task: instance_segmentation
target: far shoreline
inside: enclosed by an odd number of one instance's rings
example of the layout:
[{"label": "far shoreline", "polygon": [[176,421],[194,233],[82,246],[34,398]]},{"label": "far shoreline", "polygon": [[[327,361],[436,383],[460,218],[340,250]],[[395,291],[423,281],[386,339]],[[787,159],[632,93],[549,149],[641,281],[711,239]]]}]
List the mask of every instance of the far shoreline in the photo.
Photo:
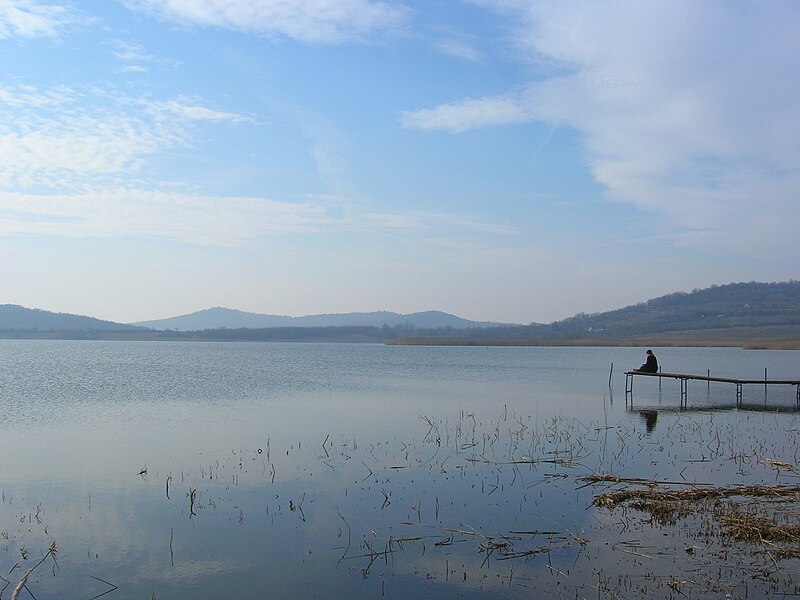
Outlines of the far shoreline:
[{"label": "far shoreline", "polygon": [[493,339],[469,338],[396,338],[383,342],[387,345],[448,346],[520,346],[543,347],[637,347],[645,346],[666,347],[739,347],[744,349],[769,350],[800,350],[800,339],[764,340],[717,340],[646,338],[640,339]]},{"label": "far shoreline", "polygon": [[724,339],[665,337],[615,338],[496,338],[466,337],[409,337],[384,339],[360,333],[351,333],[309,331],[307,335],[299,336],[294,333],[287,335],[269,335],[267,330],[255,331],[259,335],[243,335],[242,331],[254,332],[250,330],[209,330],[198,332],[156,331],[76,331],[0,330],[0,340],[116,341],[161,342],[200,342],[305,343],[378,344],[393,346],[505,347],[730,347],[754,350],[800,350],[800,338],[772,339]]}]

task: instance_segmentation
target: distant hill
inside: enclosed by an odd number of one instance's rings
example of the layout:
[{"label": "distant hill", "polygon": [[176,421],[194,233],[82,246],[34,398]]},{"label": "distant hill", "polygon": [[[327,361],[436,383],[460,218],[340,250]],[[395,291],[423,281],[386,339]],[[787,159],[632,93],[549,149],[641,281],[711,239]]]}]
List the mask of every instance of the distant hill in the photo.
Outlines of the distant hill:
[{"label": "distant hill", "polygon": [[215,308],[174,318],[128,325],[75,315],[55,313],[12,305],[0,305],[0,337],[84,339],[307,341],[321,341],[425,343],[524,344],[532,343],[611,344],[661,340],[665,343],[752,342],[783,340],[800,340],[800,280],[778,283],[735,283],[686,292],[678,292],[612,311],[578,315],[548,324],[513,325],[470,321],[447,313],[432,311],[404,315],[387,311],[294,317],[257,314],[223,308]]},{"label": "distant hill", "polygon": [[[780,283],[735,283],[686,292],[677,292],[613,311],[591,314],[582,313],[566,319],[548,324],[536,324],[506,328],[488,328],[477,331],[443,333],[441,337],[452,338],[460,336],[481,339],[551,339],[590,340],[650,338],[683,340],[741,340],[800,339],[800,280]],[[427,334],[417,331],[413,336],[422,337]]]},{"label": "distant hill", "polygon": [[643,303],[612,311],[593,315],[579,315],[548,326],[553,334],[616,337],[626,337],[650,335],[661,335],[751,339],[755,337],[774,338],[800,337],[800,280],[780,283],[735,283],[696,290],[690,293],[678,292],[656,298]]},{"label": "distant hill", "polygon": [[11,331],[114,331],[138,331],[143,329],[135,326],[96,319],[91,317],[64,313],[58,313],[37,309],[26,308],[18,305],[5,304],[0,306],[0,330]]},{"label": "distant hill", "polygon": [[198,331],[216,329],[238,329],[243,328],[252,329],[296,327],[395,327],[401,325],[409,325],[414,328],[427,329],[447,328],[460,329],[504,326],[499,323],[488,323],[471,321],[454,315],[438,311],[431,311],[403,314],[386,311],[359,313],[325,314],[296,317],[253,313],[221,307],[216,307],[184,315],[158,320],[138,322],[134,325],[160,330],[185,331]]}]

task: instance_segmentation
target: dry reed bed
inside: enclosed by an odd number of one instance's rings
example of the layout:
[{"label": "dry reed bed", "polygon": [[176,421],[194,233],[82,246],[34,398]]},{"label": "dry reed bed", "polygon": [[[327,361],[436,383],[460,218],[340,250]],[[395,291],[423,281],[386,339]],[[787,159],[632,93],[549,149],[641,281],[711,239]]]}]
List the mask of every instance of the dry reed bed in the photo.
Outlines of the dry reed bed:
[{"label": "dry reed bed", "polygon": [[[775,485],[703,486],[690,489],[658,489],[664,485],[691,485],[635,478],[624,478],[609,474],[593,474],[580,479],[590,485],[605,483],[622,484],[628,486],[646,486],[642,488],[627,488],[596,495],[591,504],[596,507],[612,510],[622,506],[629,506],[641,512],[650,514],[654,522],[660,525],[675,525],[679,519],[698,515],[705,520],[707,525],[718,524],[717,536],[724,541],[731,540],[760,545],[772,558],[800,558],[800,485]],[[745,510],[732,498],[741,498],[749,502]]]},{"label": "dry reed bed", "polygon": [[657,502],[694,502],[735,497],[735,496],[781,498],[789,498],[794,501],[800,501],[800,486],[760,485],[750,485],[748,486],[716,487],[707,487],[695,489],[681,490],[629,489],[606,493],[595,497],[592,503],[594,506],[612,509],[621,504],[632,500]]}]

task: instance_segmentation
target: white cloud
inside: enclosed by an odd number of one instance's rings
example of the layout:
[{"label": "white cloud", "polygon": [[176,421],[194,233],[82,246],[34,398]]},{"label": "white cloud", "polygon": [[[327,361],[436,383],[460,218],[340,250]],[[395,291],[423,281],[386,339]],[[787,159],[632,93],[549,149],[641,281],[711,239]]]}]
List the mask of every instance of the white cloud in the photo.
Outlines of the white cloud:
[{"label": "white cloud", "polygon": [[256,197],[221,197],[175,191],[122,187],[106,187],[101,189],[69,194],[36,194],[20,192],[0,192],[0,235],[25,235],[85,238],[143,237],[204,246],[239,246],[265,236],[351,231],[376,231],[394,233],[422,232],[430,244],[441,245],[437,238],[443,229],[460,232],[469,236],[463,244],[475,245],[476,241],[471,235],[476,231],[501,236],[516,234],[511,228],[457,215],[438,213],[352,213],[345,219],[336,215],[340,212],[340,204],[322,203],[291,203]]},{"label": "white cloud", "polygon": [[199,245],[235,246],[265,235],[313,232],[332,222],[322,206],[276,202],[268,199],[247,197],[213,197],[180,193],[126,188],[109,189],[78,194],[44,195],[0,192],[0,235],[22,235],[107,238],[138,236]]},{"label": "white cloud", "polygon": [[45,90],[40,90],[30,85],[21,85],[10,87],[0,85],[0,107],[35,109],[64,106],[73,102],[78,98],[76,92],[67,86],[58,86]]},{"label": "white cloud", "polygon": [[475,128],[520,123],[533,120],[533,116],[513,98],[495,97],[497,98],[469,99],[454,103],[441,105],[435,108],[406,112],[401,116],[402,124],[408,128],[424,130],[431,130],[442,129],[451,133],[462,133]]},{"label": "white cloud", "polygon": [[158,59],[152,55],[148,54],[140,44],[133,44],[120,40],[113,41],[114,48],[113,53],[118,60],[125,62],[150,62]]},{"label": "white cloud", "polygon": [[[321,198],[302,203],[281,202],[259,197],[222,197],[186,192],[189,183],[173,183],[171,189],[161,182],[149,182],[144,174],[136,181],[137,173],[159,156],[172,149],[191,146],[194,123],[241,123],[252,119],[206,106],[201,99],[181,97],[165,101],[128,97],[101,89],[86,91],[65,87],[43,90],[30,86],[0,87],[0,235],[22,235],[107,238],[138,236],[194,244],[224,246],[244,244],[263,236],[324,231],[388,231],[431,230],[440,227],[505,235],[510,229],[455,215],[420,213],[362,213],[357,210],[343,210],[347,200]],[[335,142],[339,132],[319,119],[308,119],[305,126],[318,137],[311,147],[323,175],[333,179],[341,169]]]},{"label": "white cloud", "polygon": [[190,145],[191,139],[190,125],[197,122],[241,122],[250,120],[245,117],[204,106],[200,101],[182,98],[166,101],[158,101],[114,95],[98,89],[84,92],[64,87],[42,90],[26,87],[0,87],[0,187],[23,190],[32,188],[81,189],[115,180],[122,181],[140,169],[147,159],[170,148]]},{"label": "white cloud", "polygon": [[76,118],[70,124],[47,122],[42,124],[34,131],[0,134],[0,187],[58,186],[77,182],[73,178],[127,173],[139,169],[144,155],[151,154],[165,147],[167,140],[145,124],[136,120],[118,116],[100,120],[84,117]]},{"label": "white cloud", "polygon": [[175,69],[179,64],[177,61],[160,58],[147,52],[141,44],[128,42],[121,40],[113,40],[108,43],[113,47],[112,53],[123,65],[122,70],[129,72],[146,72],[151,64],[157,65],[167,69]]},{"label": "white cloud", "polygon": [[[588,165],[596,180],[606,187],[608,198],[662,213],[670,225],[706,234],[687,236],[690,240],[756,254],[787,250],[797,254],[800,246],[788,241],[785,223],[800,224],[800,209],[795,201],[800,176],[800,79],[792,75],[800,71],[800,3],[775,1],[767,6],[742,2],[593,2],[532,3],[519,0],[482,0],[475,2],[508,15],[517,25],[515,42],[539,73],[539,80],[529,82],[526,91],[482,99],[469,99],[402,115],[405,126],[459,133],[473,128],[536,120],[571,126],[583,134]],[[776,238],[787,242],[776,246]]]},{"label": "white cloud", "polygon": [[147,103],[147,111],[154,113],[170,113],[175,116],[191,121],[220,121],[241,122],[250,121],[251,119],[234,113],[213,109],[202,105],[196,100],[181,99],[162,102],[153,102]]},{"label": "white cloud", "polygon": [[451,56],[474,63],[483,63],[483,57],[479,51],[473,46],[463,41],[455,39],[446,39],[441,41],[437,45],[439,50]]},{"label": "white cloud", "polygon": [[0,0],[0,39],[15,37],[45,37],[57,35],[63,27],[75,21],[75,16],[65,7],[53,4],[46,4],[33,0]]},{"label": "white cloud", "polygon": [[288,37],[299,41],[311,43],[338,43],[359,40],[375,33],[390,31],[404,27],[410,16],[409,10],[399,4],[367,0],[122,0],[132,10],[137,10],[179,22],[195,25],[220,27],[262,35]]}]

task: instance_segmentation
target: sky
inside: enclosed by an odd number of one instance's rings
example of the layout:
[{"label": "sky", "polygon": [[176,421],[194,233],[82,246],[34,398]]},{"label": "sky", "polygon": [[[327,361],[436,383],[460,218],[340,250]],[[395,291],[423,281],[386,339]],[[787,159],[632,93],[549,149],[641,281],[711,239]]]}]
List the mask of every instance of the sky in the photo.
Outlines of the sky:
[{"label": "sky", "polygon": [[269,314],[293,315],[388,310],[403,313],[437,309],[475,320],[522,323],[545,322],[627,306],[669,293],[741,281],[783,281],[800,278],[800,6],[795,0],[538,1],[525,0],[0,0],[0,302],[125,322],[171,317],[215,306]]}]

